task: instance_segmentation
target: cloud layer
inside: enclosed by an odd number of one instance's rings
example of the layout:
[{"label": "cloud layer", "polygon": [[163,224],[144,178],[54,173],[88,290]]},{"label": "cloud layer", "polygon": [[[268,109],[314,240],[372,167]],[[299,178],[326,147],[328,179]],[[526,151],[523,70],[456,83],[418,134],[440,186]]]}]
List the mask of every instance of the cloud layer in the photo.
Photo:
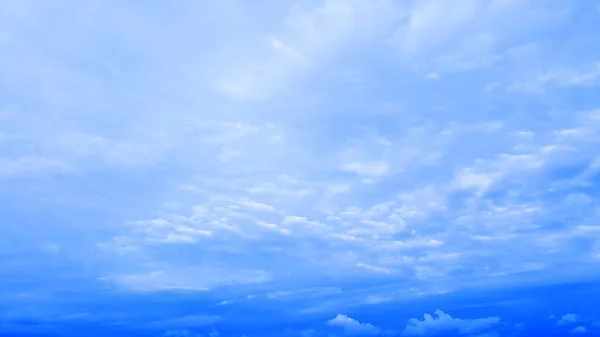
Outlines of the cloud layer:
[{"label": "cloud layer", "polygon": [[[509,283],[521,286],[596,279],[600,257],[598,173],[600,168],[600,102],[598,95],[600,52],[590,47],[600,43],[596,30],[599,12],[589,1],[435,0],[366,0],[262,1],[256,6],[239,0],[138,4],[115,1],[55,1],[49,4],[26,0],[0,3],[0,223],[0,281],[0,297],[17,307],[44,307],[27,302],[33,297],[44,303],[69,290],[108,296],[159,296],[184,293],[202,297],[216,307],[168,317],[218,317],[211,311],[254,301],[308,300],[301,306],[287,311],[306,315],[325,312],[331,317],[351,306],[379,304],[469,289],[496,290]],[[431,329],[452,329],[467,335],[494,324],[496,318],[458,319],[439,311],[423,320],[412,319],[404,334],[425,333]],[[349,333],[385,334],[381,329],[340,314],[329,323]],[[565,315],[558,324],[583,332],[572,317]],[[182,336],[187,326],[164,328]],[[26,297],[18,281],[30,282]]]}]

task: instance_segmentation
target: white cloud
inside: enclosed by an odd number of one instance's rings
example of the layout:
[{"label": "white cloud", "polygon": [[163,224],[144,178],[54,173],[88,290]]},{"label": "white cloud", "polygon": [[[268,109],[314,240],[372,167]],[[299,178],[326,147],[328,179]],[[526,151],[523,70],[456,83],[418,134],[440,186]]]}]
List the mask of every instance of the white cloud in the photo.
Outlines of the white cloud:
[{"label": "white cloud", "polygon": [[382,331],[377,327],[368,323],[362,323],[354,319],[342,314],[338,314],[336,317],[328,321],[329,326],[342,327],[348,334],[357,335],[377,335]]},{"label": "white cloud", "polygon": [[273,206],[258,202],[250,200],[240,200],[236,202],[241,205],[255,210],[271,212],[275,212],[277,211]]},{"label": "white cloud", "polygon": [[173,337],[182,337],[195,336],[189,331],[185,329],[180,329],[182,330],[169,330],[164,333],[163,336],[168,337],[166,336]]},{"label": "white cloud", "polygon": [[239,152],[227,149],[224,149],[219,155],[218,159],[223,162],[227,162],[239,155]]},{"label": "white cloud", "polygon": [[361,268],[378,273],[390,274],[390,270],[386,268],[381,267],[363,263],[358,263],[355,265],[359,268]]},{"label": "white cloud", "polygon": [[583,333],[587,333],[588,331],[586,327],[582,326],[577,326],[570,331],[573,333],[578,334]]},{"label": "white cloud", "polygon": [[596,64],[593,68],[586,72],[580,72],[565,70],[558,70],[551,72],[543,74],[539,80],[543,83],[549,83],[561,86],[586,85],[590,85],[595,83],[600,76],[600,64]]},{"label": "white cloud", "polygon": [[403,40],[403,49],[409,53],[415,53],[420,52],[424,49],[429,48],[442,41],[446,41],[471,19],[476,14],[478,9],[482,3],[476,0],[470,0],[462,2],[457,6],[455,2],[444,0],[432,0],[416,2],[410,13],[410,17]]},{"label": "white cloud", "polygon": [[350,184],[333,184],[327,187],[327,192],[332,195],[342,194],[350,192],[351,188]]},{"label": "white cloud", "polygon": [[[147,323],[144,327],[153,328],[155,329],[160,328],[170,328],[175,327],[190,328],[194,328],[213,325],[221,320],[221,316],[211,315],[186,315],[184,316],[178,316],[161,320],[151,321]],[[170,330],[176,337],[178,333],[182,336],[189,336],[200,337],[199,335],[193,333],[187,329],[178,329],[174,330]]]},{"label": "white cloud", "polygon": [[212,231],[204,229],[195,228],[192,226],[181,225],[173,223],[164,219],[156,219],[145,221],[139,221],[132,224],[134,226],[134,230],[142,232],[148,242],[161,243],[172,243],[187,242],[191,243],[196,241],[200,237],[212,236]]},{"label": "white cloud", "polygon": [[567,67],[558,68],[539,74],[532,79],[525,81],[512,84],[509,88],[509,90],[520,91],[528,93],[544,93],[548,88],[583,86],[591,86],[595,85],[600,77],[600,64],[595,64],[582,67],[582,69],[575,69]]},{"label": "white cloud", "polygon": [[273,48],[274,48],[281,51],[291,57],[295,59],[301,64],[305,67],[309,67],[309,65],[305,58],[296,51],[287,46],[281,41],[275,38],[272,38],[271,41]]},{"label": "white cloud", "polygon": [[[537,270],[540,281],[560,281],[563,269],[578,265],[583,275],[597,272],[578,261],[598,261],[600,242],[594,225],[600,122],[594,90],[598,84],[597,53],[586,47],[597,42],[593,30],[562,20],[579,8],[568,2],[423,0],[419,1],[367,0],[266,1],[262,7],[238,0],[198,2],[186,0],[172,4],[71,3],[60,1],[52,7],[31,1],[1,4],[0,17],[0,90],[6,91],[0,110],[0,199],[10,201],[4,212],[23,215],[23,223],[40,223],[40,215],[49,218],[39,230],[24,234],[10,226],[0,226],[0,235],[10,242],[24,243],[4,248],[3,253],[37,263],[29,255],[44,249],[60,268],[47,275],[70,273],[84,265],[125,291],[221,291],[221,286],[231,286],[240,292],[257,288],[279,296],[274,283],[292,293],[309,283],[365,281],[369,286],[383,278],[408,280],[392,291],[364,290],[355,303],[373,303],[472,286],[527,282],[515,277],[515,273]],[[443,313],[433,320],[462,324]],[[502,88],[537,92],[527,96]],[[346,292],[322,295],[347,299]],[[43,244],[56,239],[59,249]],[[420,320],[412,329],[426,328]]]},{"label": "white cloud", "polygon": [[434,239],[421,239],[417,240],[411,240],[403,241],[395,240],[388,243],[381,244],[379,248],[392,250],[399,249],[403,249],[426,248],[433,248],[443,246],[444,243],[442,241]]},{"label": "white cloud", "polygon": [[380,161],[376,162],[369,162],[351,163],[343,165],[342,168],[345,171],[351,172],[361,176],[373,177],[377,177],[385,175],[389,169],[387,163]]},{"label": "white cloud", "polygon": [[570,313],[571,314],[566,314],[561,317],[562,318],[558,320],[556,324],[559,325],[567,325],[577,323],[579,320],[576,314]]},{"label": "white cloud", "polygon": [[183,268],[167,267],[163,269],[145,273],[132,274],[120,274],[109,277],[102,278],[102,280],[113,282],[125,289],[142,292],[177,290],[206,291],[212,288],[224,285],[238,285],[264,283],[270,280],[270,275],[262,270],[243,270],[229,271],[218,268],[200,267],[195,266]]},{"label": "white cloud", "polygon": [[427,314],[424,315],[423,321],[416,318],[411,318],[403,333],[404,336],[425,336],[430,334],[443,333],[457,333],[463,335],[479,333],[483,333],[487,330],[496,326],[500,323],[500,319],[497,317],[492,317],[473,319],[466,319],[454,318],[440,310],[436,310],[435,313],[437,317]]},{"label": "white cloud", "polygon": [[350,1],[326,0],[313,7],[297,5],[292,7],[283,20],[274,25],[280,29],[267,35],[278,37],[268,39],[269,43],[254,42],[247,50],[235,52],[248,56],[240,62],[239,57],[231,55],[227,59],[237,60],[236,64],[223,64],[223,72],[217,82],[218,89],[227,94],[240,99],[260,100],[270,98],[286,92],[285,87],[293,86],[306,72],[308,65],[315,71],[343,49],[345,45],[362,40],[367,37],[376,37],[394,24],[395,17],[392,2],[383,0],[371,1],[356,0]]},{"label": "white cloud", "polygon": [[67,163],[56,159],[37,156],[5,157],[0,156],[0,175],[15,176],[56,173],[70,173],[76,169]]},{"label": "white cloud", "polygon": [[500,173],[479,173],[473,172],[472,168],[466,168],[457,174],[456,182],[459,187],[464,188],[473,188],[479,191],[484,191],[488,189],[500,175]]},{"label": "white cloud", "polygon": [[404,192],[399,195],[400,203],[399,207],[393,210],[391,216],[394,218],[414,218],[423,217],[431,213],[443,211],[446,209],[446,195],[448,192],[442,187],[429,185],[424,187],[419,188],[412,191],[408,191]]},{"label": "white cloud", "polygon": [[[114,242],[114,251],[134,252],[145,244],[174,243],[202,244],[203,250],[221,250],[221,242],[233,242],[226,249],[237,254],[262,251],[277,252],[282,257],[291,258],[308,272],[319,273],[305,262],[316,258],[323,266],[356,273],[356,266],[369,266],[391,271],[401,266],[402,272],[414,275],[420,280],[445,280],[456,263],[470,263],[471,255],[461,254],[467,237],[479,253],[494,254],[495,249],[504,249],[524,240],[545,246],[559,242],[548,235],[545,240],[514,233],[526,228],[535,229],[534,219],[548,216],[543,202],[530,203],[514,202],[511,197],[490,200],[487,191],[505,191],[506,186],[529,179],[557,164],[557,160],[573,152],[559,150],[570,146],[571,139],[558,138],[554,128],[545,133],[523,138],[502,124],[489,122],[469,126],[455,125],[445,133],[455,137],[506,131],[511,140],[520,143],[511,148],[502,147],[480,158],[469,156],[454,170],[443,170],[436,182],[402,180],[402,188],[385,190],[386,196],[372,202],[361,199],[361,194],[382,186],[373,187],[356,184],[343,194],[327,193],[335,183],[305,173],[281,174],[261,176],[259,181],[246,176],[229,179],[198,180],[187,186],[193,186],[195,200],[187,200],[188,210],[161,209],[161,218],[170,225],[145,225],[132,232],[128,241]],[[485,275],[507,277],[519,271],[549,269],[552,265],[543,260],[527,263],[507,258],[492,264],[489,269],[473,269],[470,273],[476,278]],[[380,180],[385,184],[402,176],[391,170]],[[534,247],[519,244],[519,255],[535,254]],[[382,152],[390,151],[403,141],[388,140]],[[438,227],[424,222],[435,216],[447,225]],[[380,156],[382,148],[370,147],[363,157],[368,158],[373,150]],[[411,175],[421,168],[408,166],[403,171]],[[251,249],[244,242],[267,243]],[[292,191],[311,191],[309,199]],[[343,179],[349,183],[360,181],[361,176]],[[197,198],[206,198],[207,202],[198,205]],[[542,134],[547,138],[536,141]],[[280,239],[286,244],[275,244]]]},{"label": "white cloud", "polygon": [[[543,10],[526,2],[512,1],[487,1],[473,0],[463,1],[459,4],[448,0],[424,0],[412,2],[405,23],[397,26],[395,37],[405,58],[413,63],[417,69],[435,70],[438,74],[470,71],[491,66],[502,61],[504,56],[501,51],[502,44],[507,38],[518,34],[519,30],[543,26],[559,19],[551,6]],[[504,24],[517,14],[528,19],[509,28]]]},{"label": "white cloud", "polygon": [[433,73],[428,73],[426,76],[426,78],[434,80],[440,78],[440,75],[438,73],[432,72]]}]

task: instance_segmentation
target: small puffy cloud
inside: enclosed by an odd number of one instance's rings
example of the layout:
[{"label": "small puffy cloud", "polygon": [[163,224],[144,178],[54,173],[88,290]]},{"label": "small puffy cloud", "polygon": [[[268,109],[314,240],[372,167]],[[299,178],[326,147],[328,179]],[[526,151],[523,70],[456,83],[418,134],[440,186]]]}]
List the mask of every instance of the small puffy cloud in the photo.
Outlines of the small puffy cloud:
[{"label": "small puffy cloud", "polygon": [[579,321],[579,320],[576,314],[572,313],[568,314],[566,314],[561,317],[562,318],[558,320],[556,324],[559,325],[568,325],[573,324]]},{"label": "small puffy cloud", "polygon": [[378,335],[381,331],[379,328],[369,323],[362,323],[357,320],[342,314],[338,314],[336,317],[328,321],[328,325],[343,328],[348,334],[361,335]]},{"label": "small puffy cloud", "polygon": [[582,326],[578,326],[576,327],[570,332],[578,334],[582,333],[586,333],[588,331],[586,327]]},{"label": "small puffy cloud", "polygon": [[483,191],[487,190],[494,182],[497,179],[498,175],[497,173],[478,173],[469,168],[463,170],[457,174],[456,181],[457,185],[461,188],[468,189],[474,189],[478,190]]},{"label": "small puffy cloud", "polygon": [[428,73],[426,76],[426,78],[431,79],[438,79],[440,77],[438,73],[432,72],[433,73]]},{"label": "small puffy cloud", "polygon": [[403,336],[423,336],[442,333],[450,333],[454,332],[463,335],[478,333],[482,333],[491,328],[499,324],[500,320],[499,317],[490,317],[474,319],[468,319],[454,318],[450,315],[440,310],[436,310],[435,313],[436,317],[425,313],[423,321],[416,318],[410,319],[407,326],[404,331]]}]

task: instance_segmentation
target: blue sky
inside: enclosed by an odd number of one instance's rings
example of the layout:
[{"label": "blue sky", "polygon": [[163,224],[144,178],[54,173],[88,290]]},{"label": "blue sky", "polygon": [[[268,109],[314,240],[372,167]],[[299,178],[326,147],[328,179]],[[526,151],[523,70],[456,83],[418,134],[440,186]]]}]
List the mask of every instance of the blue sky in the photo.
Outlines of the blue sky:
[{"label": "blue sky", "polygon": [[600,334],[600,225],[600,2],[589,0],[343,0],[69,1],[0,0],[0,333],[4,336],[130,336],[255,337],[432,336],[591,336]]}]

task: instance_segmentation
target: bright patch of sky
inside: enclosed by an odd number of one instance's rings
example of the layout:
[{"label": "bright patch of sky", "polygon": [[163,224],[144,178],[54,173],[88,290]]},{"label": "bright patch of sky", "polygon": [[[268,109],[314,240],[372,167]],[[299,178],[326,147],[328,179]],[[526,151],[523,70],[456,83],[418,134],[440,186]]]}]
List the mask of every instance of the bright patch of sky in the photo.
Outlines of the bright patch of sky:
[{"label": "bright patch of sky", "polygon": [[[600,13],[597,1],[583,0],[346,0],[70,1],[0,1],[0,333],[34,336],[92,335],[187,336],[407,336],[442,335],[481,336],[530,334],[535,329],[582,335],[600,332],[598,311],[583,304],[600,294],[591,284],[600,278]],[[580,305],[568,304],[553,287],[572,292]],[[494,306],[494,310],[476,307],[477,299]]]}]

